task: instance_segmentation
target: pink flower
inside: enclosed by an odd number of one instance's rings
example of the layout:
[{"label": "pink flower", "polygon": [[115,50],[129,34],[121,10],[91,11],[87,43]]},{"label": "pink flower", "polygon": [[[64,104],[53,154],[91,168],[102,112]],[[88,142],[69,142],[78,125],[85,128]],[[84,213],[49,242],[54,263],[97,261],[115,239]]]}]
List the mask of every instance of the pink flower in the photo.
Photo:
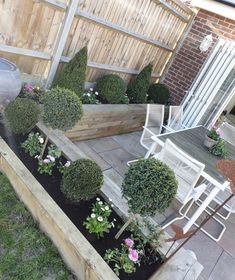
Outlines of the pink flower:
[{"label": "pink flower", "polygon": [[47,163],[46,164],[50,163],[50,160],[47,158],[43,160],[43,163]]},{"label": "pink flower", "polygon": [[134,244],[134,241],[132,239],[128,238],[124,240],[126,246],[130,248],[132,248]]},{"label": "pink flower", "polygon": [[131,261],[136,262],[138,261],[138,256],[139,258],[137,250],[130,249],[129,252],[128,256]]},{"label": "pink flower", "polygon": [[33,86],[30,84],[26,84],[24,88],[25,88],[25,90],[29,92],[33,92]]},{"label": "pink flower", "polygon": [[217,134],[221,136],[221,129],[219,128],[217,128],[216,131]]},{"label": "pink flower", "polygon": [[55,158],[53,156],[47,155],[47,158],[50,160],[48,161],[55,162]]}]

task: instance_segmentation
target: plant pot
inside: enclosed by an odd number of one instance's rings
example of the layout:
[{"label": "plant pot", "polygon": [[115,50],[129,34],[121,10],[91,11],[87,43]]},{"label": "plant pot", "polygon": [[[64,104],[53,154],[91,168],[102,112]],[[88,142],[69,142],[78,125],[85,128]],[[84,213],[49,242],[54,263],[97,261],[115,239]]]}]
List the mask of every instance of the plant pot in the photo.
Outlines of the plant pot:
[{"label": "plant pot", "polygon": [[205,138],[203,143],[205,147],[207,147],[209,149],[213,147],[214,145],[218,143],[218,141],[213,139],[209,137],[207,136],[209,135],[205,135]]}]

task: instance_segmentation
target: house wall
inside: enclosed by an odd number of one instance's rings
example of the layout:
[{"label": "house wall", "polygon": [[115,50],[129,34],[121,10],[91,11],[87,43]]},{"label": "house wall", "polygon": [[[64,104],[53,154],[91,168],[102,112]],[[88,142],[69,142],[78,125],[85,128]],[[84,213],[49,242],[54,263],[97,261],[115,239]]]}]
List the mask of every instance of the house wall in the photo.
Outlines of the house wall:
[{"label": "house wall", "polygon": [[[171,93],[171,100],[172,104],[178,105],[180,103],[193,82],[203,64],[206,60],[210,53],[213,47],[216,43],[220,37],[231,40],[235,40],[235,21],[207,11],[201,9],[198,13],[187,36],[183,42],[181,47],[176,54],[168,70],[161,81],[167,85],[170,89]],[[211,48],[205,53],[201,53],[199,49],[200,44],[205,36],[212,33],[213,39],[213,44]]]}]

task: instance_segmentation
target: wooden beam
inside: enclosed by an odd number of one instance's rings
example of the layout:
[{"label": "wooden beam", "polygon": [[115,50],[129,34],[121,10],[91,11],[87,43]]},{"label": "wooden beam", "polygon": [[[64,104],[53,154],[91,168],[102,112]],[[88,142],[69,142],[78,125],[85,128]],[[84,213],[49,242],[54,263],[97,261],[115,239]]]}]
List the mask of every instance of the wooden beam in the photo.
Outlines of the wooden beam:
[{"label": "wooden beam", "polygon": [[64,3],[60,1],[56,0],[32,0],[36,3],[43,3],[49,5],[47,6],[51,6],[55,8],[65,10],[67,7],[68,6]]},{"label": "wooden beam", "polygon": [[185,4],[180,0],[171,0],[187,13],[192,14],[194,13],[192,9],[191,9]]},{"label": "wooden beam", "polygon": [[175,15],[183,21],[186,22],[188,22],[188,17],[184,15],[175,8],[169,4],[166,0],[158,0],[159,2],[173,14]]},{"label": "wooden beam", "polygon": [[[105,64],[98,63],[90,61],[88,61],[87,66],[90,67],[98,69],[111,71],[123,73],[132,75],[136,75],[140,73],[140,71],[135,69],[129,69],[121,67],[114,66]],[[69,62],[71,58],[63,56],[61,58],[61,62],[63,62],[65,63]],[[158,73],[153,73],[152,76],[154,78],[159,78],[160,76],[160,74]]]},{"label": "wooden beam", "polygon": [[66,42],[74,17],[78,6],[79,0],[70,0],[69,4],[66,11],[63,22],[58,35],[56,44],[55,48],[53,52],[52,60],[49,72],[46,83],[46,87],[48,87],[52,82],[56,73],[59,64]]},{"label": "wooden beam", "polygon": [[32,57],[46,60],[50,60],[51,59],[51,55],[47,53],[44,52],[27,49],[17,47],[1,44],[0,45],[0,52],[11,53],[17,54],[19,55]]}]

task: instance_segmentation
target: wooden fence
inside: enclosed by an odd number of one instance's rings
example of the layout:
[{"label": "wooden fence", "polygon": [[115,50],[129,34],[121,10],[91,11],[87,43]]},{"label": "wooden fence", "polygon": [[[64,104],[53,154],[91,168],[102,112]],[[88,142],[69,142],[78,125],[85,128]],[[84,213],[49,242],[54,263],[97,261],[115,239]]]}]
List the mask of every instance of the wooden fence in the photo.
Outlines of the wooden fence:
[{"label": "wooden fence", "polygon": [[179,0],[48,0],[0,0],[0,55],[15,62],[22,71],[34,75],[38,75],[47,80],[47,84],[51,83],[60,63],[65,63],[83,46],[88,45],[88,60],[87,81],[93,82],[100,76],[106,73],[119,73],[121,77],[127,80],[151,61],[153,65],[153,79],[160,78],[194,17],[194,13]]}]

